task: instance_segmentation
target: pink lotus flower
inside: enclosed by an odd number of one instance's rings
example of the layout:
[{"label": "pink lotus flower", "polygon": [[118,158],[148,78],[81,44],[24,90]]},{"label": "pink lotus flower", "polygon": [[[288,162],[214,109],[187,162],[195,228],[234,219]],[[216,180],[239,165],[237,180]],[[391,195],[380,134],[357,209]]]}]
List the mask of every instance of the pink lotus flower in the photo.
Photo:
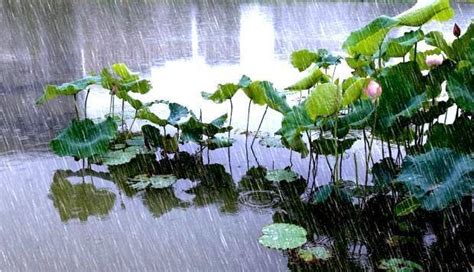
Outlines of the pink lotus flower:
[{"label": "pink lotus flower", "polygon": [[441,55],[430,55],[426,57],[426,63],[429,67],[438,66],[442,64],[443,62],[443,56]]},{"label": "pink lotus flower", "polygon": [[368,96],[375,100],[376,99],[381,95],[382,91],[382,89],[380,85],[376,82],[372,80],[371,80],[368,85],[364,90],[364,93]]}]

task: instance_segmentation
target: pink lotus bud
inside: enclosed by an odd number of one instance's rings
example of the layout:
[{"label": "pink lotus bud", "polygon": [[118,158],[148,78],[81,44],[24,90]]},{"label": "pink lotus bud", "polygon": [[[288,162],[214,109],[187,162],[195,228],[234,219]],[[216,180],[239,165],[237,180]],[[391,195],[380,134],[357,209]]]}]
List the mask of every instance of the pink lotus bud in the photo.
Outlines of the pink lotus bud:
[{"label": "pink lotus bud", "polygon": [[365,94],[373,99],[377,99],[381,94],[382,93],[382,89],[380,85],[376,82],[372,80],[371,80],[368,85],[364,90],[364,92]]},{"label": "pink lotus bud", "polygon": [[443,56],[441,55],[430,55],[426,57],[426,64],[430,67],[441,65],[443,62]]}]

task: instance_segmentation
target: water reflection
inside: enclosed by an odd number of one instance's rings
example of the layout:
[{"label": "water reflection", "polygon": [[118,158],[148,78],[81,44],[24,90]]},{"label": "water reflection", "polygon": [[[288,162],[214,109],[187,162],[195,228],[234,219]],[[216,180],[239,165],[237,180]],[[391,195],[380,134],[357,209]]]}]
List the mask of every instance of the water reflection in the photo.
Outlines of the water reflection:
[{"label": "water reflection", "polygon": [[58,171],[53,175],[53,181],[50,188],[51,196],[54,206],[58,211],[61,221],[66,222],[72,219],[78,219],[81,221],[87,221],[88,218],[92,216],[99,217],[105,217],[112,209],[115,203],[116,195],[106,189],[98,189],[94,184],[86,183],[72,184],[67,178],[64,172]]}]

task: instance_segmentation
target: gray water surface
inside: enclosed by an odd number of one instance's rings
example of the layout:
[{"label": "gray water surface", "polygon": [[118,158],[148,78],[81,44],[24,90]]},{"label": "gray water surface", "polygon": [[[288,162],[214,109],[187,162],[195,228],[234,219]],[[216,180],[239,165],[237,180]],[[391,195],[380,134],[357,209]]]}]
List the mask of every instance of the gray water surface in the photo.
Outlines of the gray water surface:
[{"label": "gray water surface", "polygon": [[[84,186],[80,177],[69,177],[70,186],[62,183],[64,191],[54,195],[59,170],[80,170],[81,164],[71,159],[59,158],[48,151],[47,144],[57,131],[65,127],[74,114],[72,100],[63,97],[39,108],[33,103],[45,84],[68,82],[116,62],[124,62],[150,79],[154,87],[146,99],[168,99],[185,105],[197,112],[202,108],[204,119],[211,120],[227,110],[227,105],[218,106],[200,99],[200,91],[213,91],[219,82],[236,82],[243,73],[255,79],[271,80],[279,89],[289,85],[301,75],[289,64],[288,57],[293,50],[325,48],[341,54],[340,46],[350,32],[382,14],[394,15],[410,7],[413,3],[373,2],[252,1],[123,1],[49,0],[27,1],[1,0],[0,5],[0,177],[3,186],[0,195],[0,271],[15,271],[283,271],[287,269],[287,257],[280,252],[263,248],[257,242],[262,226],[272,223],[272,209],[256,210],[237,203],[234,210],[228,211],[222,208],[228,196],[218,196],[200,205],[195,200],[196,196],[185,191],[194,186],[190,180],[179,181],[171,195],[152,195],[145,193],[129,196],[117,185],[101,178],[86,178]],[[234,146],[230,164],[227,160],[227,151],[211,152],[211,163],[222,163],[236,183],[247,172],[245,152],[242,146]],[[258,148],[256,156],[268,167],[281,168],[289,164],[289,151]],[[98,91],[90,96],[89,110],[94,118],[108,111],[108,93]],[[453,3],[456,13],[455,21],[465,30],[474,14],[474,4]],[[247,99],[240,95],[236,100],[236,128],[244,128]],[[270,113],[265,130],[273,132],[279,127],[279,116]],[[71,210],[61,206],[61,195],[78,197]],[[427,29],[439,28],[449,35],[453,23],[432,23]],[[305,176],[306,169],[295,160],[295,170]],[[259,118],[252,118],[251,129],[257,128]],[[254,108],[254,116],[260,116],[263,110]]]}]

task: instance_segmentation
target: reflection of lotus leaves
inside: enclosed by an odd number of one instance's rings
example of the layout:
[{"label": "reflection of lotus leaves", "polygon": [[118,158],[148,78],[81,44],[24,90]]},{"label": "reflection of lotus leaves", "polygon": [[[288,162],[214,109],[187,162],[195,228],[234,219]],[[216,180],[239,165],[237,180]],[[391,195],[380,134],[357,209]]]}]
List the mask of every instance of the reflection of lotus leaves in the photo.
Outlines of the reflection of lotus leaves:
[{"label": "reflection of lotus leaves", "polygon": [[97,189],[94,185],[85,183],[72,185],[65,177],[58,173],[56,173],[53,178],[53,182],[50,189],[52,199],[54,205],[58,210],[61,220],[65,222],[71,219],[77,218],[81,221],[87,221],[89,216],[94,216],[103,217],[107,215],[113,207],[115,202],[115,194],[105,189]]},{"label": "reflection of lotus leaves", "polygon": [[183,207],[186,205],[180,201],[175,195],[172,189],[168,188],[167,189],[148,191],[144,194],[143,199],[145,205],[149,210],[151,214],[155,217],[159,217],[175,208],[179,207]]}]

